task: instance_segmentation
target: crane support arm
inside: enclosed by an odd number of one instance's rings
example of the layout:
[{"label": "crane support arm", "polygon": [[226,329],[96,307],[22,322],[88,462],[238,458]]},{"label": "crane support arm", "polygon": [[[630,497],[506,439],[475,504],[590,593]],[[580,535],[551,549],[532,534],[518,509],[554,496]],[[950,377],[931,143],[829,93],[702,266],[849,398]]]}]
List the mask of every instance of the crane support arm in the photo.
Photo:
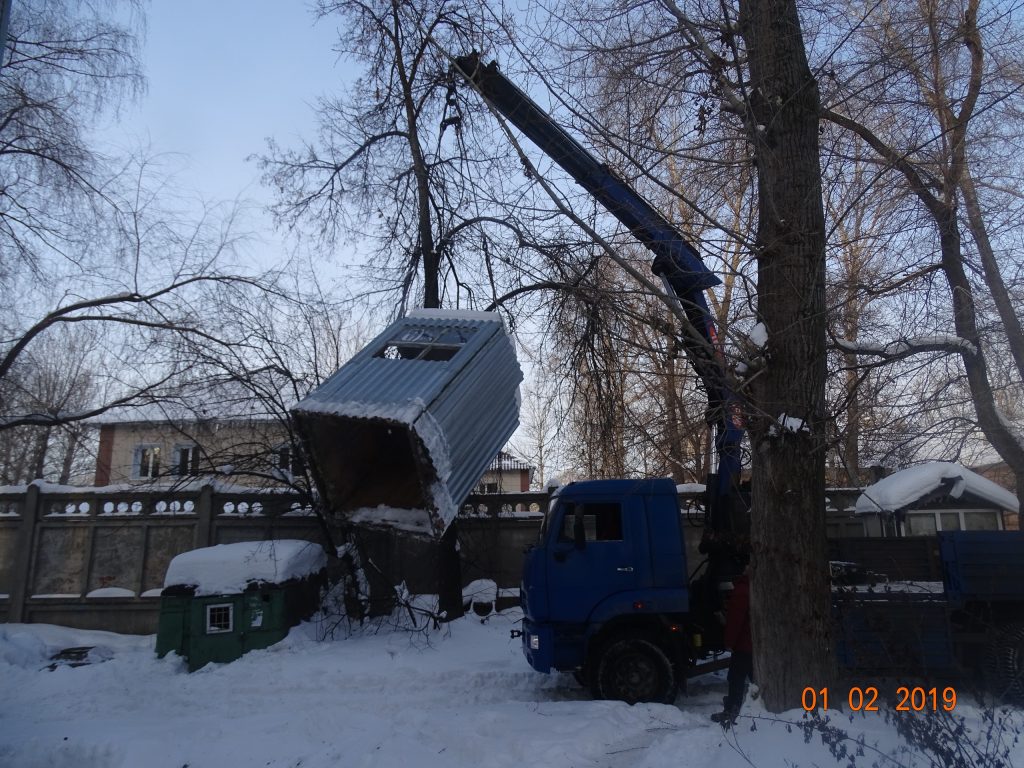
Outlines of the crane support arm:
[{"label": "crane support arm", "polygon": [[695,247],[656,209],[560,126],[527,95],[499,72],[496,63],[484,64],[476,52],[454,59],[454,69],[474,86],[487,101],[629,229],[632,234],[655,254],[651,270],[661,278],[667,292],[677,303],[700,338],[684,334],[683,342],[689,358],[705,388],[709,399],[709,421],[715,425],[715,439],[719,460],[717,476],[707,490],[713,527],[732,529],[731,521],[737,509],[737,489],[741,467],[741,445],[744,429],[738,399],[728,386],[722,348],[704,291],[722,283],[706,266]]}]

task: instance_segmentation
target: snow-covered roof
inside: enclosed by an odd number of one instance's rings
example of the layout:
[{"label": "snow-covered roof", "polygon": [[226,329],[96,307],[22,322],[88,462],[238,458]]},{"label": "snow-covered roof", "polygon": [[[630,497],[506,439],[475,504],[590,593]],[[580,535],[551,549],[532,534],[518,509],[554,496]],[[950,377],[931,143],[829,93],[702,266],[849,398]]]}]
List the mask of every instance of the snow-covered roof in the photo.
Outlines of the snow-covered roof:
[{"label": "snow-covered roof", "polygon": [[287,381],[266,381],[260,389],[268,394],[266,399],[255,396],[252,390],[232,381],[227,382],[212,380],[182,384],[178,391],[168,396],[148,402],[141,402],[115,407],[89,419],[89,423],[100,426],[108,424],[163,423],[191,423],[209,421],[234,422],[262,422],[279,420],[296,401]]},{"label": "snow-covered roof", "polygon": [[486,470],[492,472],[511,471],[529,471],[534,468],[526,462],[504,451],[500,451],[493,461],[492,461]]},{"label": "snow-covered roof", "polygon": [[1014,512],[1019,511],[1019,502],[1015,495],[993,482],[956,463],[944,462],[931,462],[897,472],[866,488],[857,500],[855,512],[861,514],[903,510],[950,483],[949,496],[958,500],[965,492],[1003,509]]},{"label": "snow-covered roof", "polygon": [[327,559],[323,548],[309,541],[284,539],[271,541],[234,543],[202,548],[182,553],[173,558],[167,570],[164,586],[194,586],[196,596],[243,592],[250,582],[280,583],[295,578],[304,578],[326,567]]},{"label": "snow-covered roof", "polygon": [[167,476],[142,483],[122,483],[100,486],[63,485],[36,479],[26,485],[0,486],[0,495],[18,495],[26,493],[29,486],[36,486],[41,493],[83,496],[103,496],[115,494],[137,494],[150,491],[159,492],[198,493],[206,486],[210,486],[214,493],[223,494],[286,494],[294,492],[290,488],[278,486],[270,487],[253,486],[209,476]]}]

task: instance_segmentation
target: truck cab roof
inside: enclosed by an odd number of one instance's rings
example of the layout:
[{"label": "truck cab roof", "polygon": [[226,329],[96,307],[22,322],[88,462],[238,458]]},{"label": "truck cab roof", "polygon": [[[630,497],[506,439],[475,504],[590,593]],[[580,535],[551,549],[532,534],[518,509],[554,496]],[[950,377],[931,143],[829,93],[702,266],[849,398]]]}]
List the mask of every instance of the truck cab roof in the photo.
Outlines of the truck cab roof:
[{"label": "truck cab roof", "polygon": [[612,479],[576,481],[559,487],[552,497],[564,496],[602,496],[613,495],[617,496],[636,495],[667,495],[675,497],[677,493],[674,481],[668,478],[657,478],[653,479]]}]

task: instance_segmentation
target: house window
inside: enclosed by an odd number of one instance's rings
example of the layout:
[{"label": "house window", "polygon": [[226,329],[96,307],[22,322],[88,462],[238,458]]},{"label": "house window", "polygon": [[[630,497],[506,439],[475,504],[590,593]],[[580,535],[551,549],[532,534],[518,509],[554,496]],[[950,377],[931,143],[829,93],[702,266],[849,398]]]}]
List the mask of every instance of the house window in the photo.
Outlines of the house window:
[{"label": "house window", "polygon": [[960,515],[958,512],[943,512],[939,514],[940,520],[940,530],[945,531],[956,531],[962,529]]},{"label": "house window", "polygon": [[907,515],[906,522],[906,527],[907,535],[911,536],[926,535],[934,535],[937,530],[937,521],[936,516],[932,513],[912,513]]},{"label": "house window", "polygon": [[940,531],[975,530],[1001,530],[998,511],[992,510],[949,510],[943,511],[911,512],[907,514],[904,529],[907,535],[934,535]]},{"label": "house window", "polygon": [[137,478],[155,478],[159,476],[160,466],[160,447],[152,445],[143,445],[136,448],[135,452],[134,469],[134,476]]},{"label": "house window", "polygon": [[216,604],[206,606],[206,634],[226,633],[233,631],[233,604]]},{"label": "house window", "polygon": [[305,464],[301,453],[295,447],[290,444],[285,444],[275,448],[272,457],[272,465],[290,474],[294,477],[301,475],[305,472]]},{"label": "house window", "polygon": [[179,475],[193,475],[198,474],[199,462],[199,447],[194,445],[183,445],[174,447],[173,460],[170,470],[172,474]]},{"label": "house window", "polygon": [[966,511],[961,513],[963,517],[965,530],[998,530],[1001,528],[998,513],[994,511]]},{"label": "house window", "polygon": [[483,482],[479,484],[478,492],[481,494],[494,494],[499,493],[499,484],[495,482]]}]

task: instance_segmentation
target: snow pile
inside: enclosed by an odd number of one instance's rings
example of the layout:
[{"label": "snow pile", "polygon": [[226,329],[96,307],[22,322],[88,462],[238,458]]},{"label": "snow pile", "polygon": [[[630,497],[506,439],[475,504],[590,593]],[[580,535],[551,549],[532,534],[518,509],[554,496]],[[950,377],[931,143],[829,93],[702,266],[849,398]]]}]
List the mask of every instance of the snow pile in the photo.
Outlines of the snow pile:
[{"label": "snow pile", "polygon": [[86,594],[86,598],[128,598],[135,597],[135,592],[129,589],[118,587],[103,587],[91,591]]},{"label": "snow pile", "polygon": [[327,562],[326,554],[320,546],[305,540],[277,540],[273,541],[233,543],[198,549],[180,554],[173,558],[167,570],[164,586],[194,586],[196,596],[243,592],[250,582],[280,583],[290,579],[306,577],[323,569]]},{"label": "snow pile", "polygon": [[[370,631],[331,642],[317,642],[315,625],[296,626],[284,641],[228,664],[211,664],[190,675],[176,655],[156,659],[152,637],[128,637],[36,625],[0,625],[0,678],[5,682],[0,707],[0,765],[16,768],[157,768],[208,767],[315,768],[415,766],[419,768],[569,768],[784,768],[841,765],[799,707],[777,716],[767,713],[759,700],[745,702],[737,727],[727,732],[708,718],[720,709],[726,688],[725,671],[692,679],[673,705],[637,704],[593,700],[569,674],[544,675],[531,670],[508,630],[521,627],[518,610],[487,618],[468,617],[431,632]],[[921,768],[942,764],[911,749],[888,760],[904,744],[884,711],[860,714],[833,710],[831,724],[848,735],[847,747],[866,752],[855,764]],[[50,655],[62,648],[103,645],[114,651],[105,663],[45,670]],[[964,693],[955,707],[969,731],[956,736],[966,751],[968,742],[984,745],[986,731],[978,710]],[[996,723],[996,735],[1011,743],[1011,764],[1022,765],[1024,745],[1012,745],[1021,714],[1013,713],[1009,721]],[[832,698],[846,701],[845,691],[832,691]]]},{"label": "snow pile", "polygon": [[770,436],[777,436],[783,433],[797,434],[798,433],[809,433],[810,429],[804,420],[781,413],[776,420],[776,424],[772,424],[769,429]]},{"label": "snow pile", "polygon": [[499,591],[495,581],[488,579],[476,579],[462,589],[463,607],[467,612],[471,610],[481,616],[485,616],[496,610]]},{"label": "snow pile", "polygon": [[706,485],[699,483],[685,483],[676,485],[676,490],[678,494],[700,494],[706,492]]},{"label": "snow pile", "polygon": [[[91,647],[98,657],[115,656],[119,653],[130,651],[152,652],[153,640],[148,636],[131,636],[102,631],[87,631],[46,624],[0,624],[0,671],[4,665],[31,670],[40,670],[53,655],[64,649],[75,647]],[[4,755],[0,749],[0,759]]]},{"label": "snow pile", "polygon": [[39,624],[24,628],[19,625],[0,625],[0,663],[16,667],[27,668],[39,667],[51,654],[42,637],[36,634],[34,630]]},{"label": "snow pile", "polygon": [[361,507],[348,513],[348,519],[355,524],[388,527],[414,533],[428,534],[432,532],[430,512],[426,509],[414,508],[398,508],[381,504],[374,507]]},{"label": "snow pile", "polygon": [[1016,496],[993,482],[955,463],[943,462],[931,462],[897,472],[868,487],[856,502],[855,513],[860,514],[902,510],[940,489],[943,485],[952,481],[948,495],[959,500],[966,491],[1002,509],[1014,512],[1019,512],[1019,503]]}]

